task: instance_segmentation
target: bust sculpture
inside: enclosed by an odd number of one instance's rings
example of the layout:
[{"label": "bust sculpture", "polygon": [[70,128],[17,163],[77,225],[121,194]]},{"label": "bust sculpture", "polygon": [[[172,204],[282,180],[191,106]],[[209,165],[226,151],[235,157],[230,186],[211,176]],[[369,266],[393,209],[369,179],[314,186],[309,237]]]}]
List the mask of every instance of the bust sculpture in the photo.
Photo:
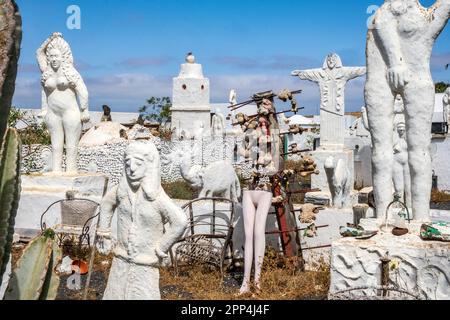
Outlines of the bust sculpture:
[{"label": "bust sculpture", "polygon": [[392,178],[392,169],[394,161],[393,146],[394,122],[394,104],[397,93],[403,97],[407,132],[407,144],[411,177],[412,214],[416,220],[430,221],[430,192],[432,185],[432,177],[430,147],[431,141],[431,127],[435,101],[435,89],[430,70],[430,58],[435,41],[445,26],[450,16],[450,0],[437,1],[429,8],[425,8],[416,0],[386,0],[378,10],[369,29],[367,39],[367,78],[365,90],[365,97],[373,148],[372,160],[373,164],[373,183],[377,217],[382,217],[393,198],[390,188],[386,188]]},{"label": "bust sculpture", "polygon": [[138,140],[131,143],[128,147],[125,154],[125,173],[119,184],[108,193],[101,202],[101,212],[98,232],[99,239],[97,246],[100,252],[106,254],[111,250],[111,221],[115,210],[117,214],[117,242],[114,252],[114,256],[106,290],[103,297],[104,300],[160,300],[159,279],[159,267],[163,259],[167,258],[167,252],[183,233],[187,224],[187,218],[184,212],[169,198],[161,187],[160,168],[160,160],[158,150],[152,142],[143,140]]},{"label": "bust sculpture", "polygon": [[37,58],[40,69],[42,73],[41,84],[43,88],[42,101],[42,111],[41,116],[44,118],[51,136],[52,148],[52,172],[62,172],[63,153],[64,143],[66,148],[66,172],[77,172],[77,151],[82,128],[82,122],[89,122],[88,99],[88,91],[80,75],[74,67],[72,53],[69,44],[65,41],[60,33],[55,33],[45,41],[37,51]]}]

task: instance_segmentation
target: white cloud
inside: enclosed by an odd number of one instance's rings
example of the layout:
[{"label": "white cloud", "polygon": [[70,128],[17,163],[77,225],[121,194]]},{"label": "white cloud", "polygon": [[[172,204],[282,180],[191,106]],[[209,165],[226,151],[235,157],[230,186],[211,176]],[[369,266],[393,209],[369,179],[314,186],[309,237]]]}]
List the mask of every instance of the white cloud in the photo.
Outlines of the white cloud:
[{"label": "white cloud", "polygon": [[[90,105],[92,110],[100,110],[103,104],[108,104],[116,111],[137,111],[151,96],[171,96],[172,88],[172,76],[153,76],[141,73],[125,73],[123,74],[108,75],[96,77],[85,78],[90,94]],[[239,101],[247,100],[255,93],[268,90],[273,90],[277,92],[283,89],[297,90],[302,89],[303,93],[297,97],[300,105],[307,108],[301,113],[306,114],[319,113],[319,90],[316,84],[298,79],[289,75],[245,74],[247,75],[209,75],[211,83],[211,102],[228,102],[229,91],[234,88],[237,92]],[[16,92],[14,100],[15,105],[28,108],[33,107],[40,107],[40,86],[39,79],[19,76],[16,87]],[[347,111],[358,110],[362,106],[364,79],[353,80],[348,84],[346,93]]]}]

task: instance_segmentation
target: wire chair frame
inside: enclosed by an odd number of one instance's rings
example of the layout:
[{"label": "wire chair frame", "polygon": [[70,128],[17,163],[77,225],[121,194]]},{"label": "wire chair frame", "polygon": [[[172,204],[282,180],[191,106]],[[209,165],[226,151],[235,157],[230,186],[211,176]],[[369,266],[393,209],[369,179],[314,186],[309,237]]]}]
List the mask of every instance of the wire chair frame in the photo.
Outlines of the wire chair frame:
[{"label": "wire chair frame", "polygon": [[[42,232],[48,228],[47,224],[44,220],[45,215],[56,205],[68,202],[68,203],[78,201],[76,202],[82,201],[96,205],[95,214],[88,218],[83,224],[75,227],[80,227],[81,234],[78,236],[79,244],[77,244],[81,247],[85,239],[89,248],[90,246],[90,235],[91,225],[94,220],[99,217],[100,213],[100,204],[94,201],[89,199],[79,198],[74,199],[64,199],[56,201],[49,205],[47,209],[42,214],[40,218],[40,227]],[[58,242],[60,247],[69,234],[74,235],[68,231],[67,233],[63,232],[57,232]]]},{"label": "wire chair frame", "polygon": [[[176,244],[178,244],[174,251],[170,250],[172,261],[177,277],[179,273],[179,257],[187,257],[197,263],[212,265],[220,268],[221,275],[224,276],[224,265],[228,249],[233,253],[233,244],[232,239],[234,228],[235,204],[230,199],[213,197],[214,198],[201,198],[190,201],[182,207],[183,211],[188,211],[188,215],[189,223],[183,236]],[[203,201],[212,201],[213,208],[211,213],[194,216],[194,204]],[[217,209],[216,202],[227,203],[231,205],[227,210]],[[220,213],[229,212],[225,219],[217,214]],[[221,223],[216,220],[229,220],[229,223]],[[207,226],[211,227],[209,233],[204,230]],[[203,232],[197,232],[198,227],[202,228]],[[210,223],[204,220],[209,219]]]}]

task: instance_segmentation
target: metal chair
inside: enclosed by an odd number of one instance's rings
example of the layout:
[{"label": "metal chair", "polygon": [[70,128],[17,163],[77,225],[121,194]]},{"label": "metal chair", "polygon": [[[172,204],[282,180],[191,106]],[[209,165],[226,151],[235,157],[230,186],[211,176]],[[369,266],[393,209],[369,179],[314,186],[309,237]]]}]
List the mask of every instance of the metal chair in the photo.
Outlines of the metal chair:
[{"label": "metal chair", "polygon": [[85,242],[90,248],[90,230],[95,219],[99,217],[100,212],[99,211],[100,204],[94,201],[87,199],[65,199],[54,202],[50,205],[45,212],[41,215],[40,222],[41,231],[45,231],[48,227],[44,219],[47,213],[56,205],[60,204],[61,223],[57,224],[52,227],[57,237],[59,246],[63,245],[65,240],[75,238],[73,237],[78,237],[78,245],[81,247]]},{"label": "metal chair", "polygon": [[[192,264],[199,263],[219,267],[223,277],[224,266],[228,251],[233,255],[233,247],[232,238],[234,227],[234,215],[235,211],[234,202],[229,199],[223,198],[200,198],[192,201],[181,207],[185,212],[188,211],[189,223],[182,238],[173,246],[175,254],[171,248],[172,265],[174,265],[176,274],[178,275],[179,262],[184,262],[188,264]],[[212,212],[200,213],[196,216],[193,205],[200,202],[212,202]],[[217,202],[230,204],[228,209],[217,209]]]}]

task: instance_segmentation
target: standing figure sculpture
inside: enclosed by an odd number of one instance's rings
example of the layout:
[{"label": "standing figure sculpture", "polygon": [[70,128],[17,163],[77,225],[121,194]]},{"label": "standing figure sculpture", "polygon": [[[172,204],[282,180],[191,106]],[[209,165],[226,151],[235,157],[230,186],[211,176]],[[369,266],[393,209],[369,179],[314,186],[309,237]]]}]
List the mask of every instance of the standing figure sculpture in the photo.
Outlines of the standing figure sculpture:
[{"label": "standing figure sculpture", "polygon": [[225,133],[225,119],[223,115],[223,114],[218,111],[213,115],[212,120],[212,136],[215,137],[219,137],[224,135]]},{"label": "standing figure sculpture", "polygon": [[406,138],[406,127],[404,122],[399,122],[396,127],[397,135],[396,139],[394,141],[393,153],[394,155],[393,176],[393,180],[395,192],[400,198],[407,206],[409,208],[411,208],[411,180],[409,167],[408,160],[408,150]]},{"label": "standing figure sculpture", "polygon": [[42,111],[41,115],[44,119],[50,132],[53,152],[52,161],[52,172],[62,172],[64,143],[66,148],[66,172],[77,172],[77,151],[82,129],[82,123],[89,121],[88,100],[88,91],[80,75],[74,67],[74,63],[72,53],[69,44],[65,41],[60,33],[54,33],[51,37],[46,40],[37,51],[37,58],[40,69],[42,73],[41,84],[43,88],[42,99]]},{"label": "standing figure sculpture", "polygon": [[444,122],[448,125],[450,125],[450,87],[448,87],[445,92],[443,98],[443,106]]},{"label": "standing figure sculpture", "polygon": [[158,150],[151,141],[137,140],[129,145],[125,154],[125,173],[118,186],[112,189],[102,200],[97,245],[100,253],[107,254],[111,248],[111,222],[115,210],[117,214],[117,242],[114,252],[114,257],[106,289],[103,300],[160,300],[159,279],[159,267],[163,259],[167,258],[167,252],[183,233],[187,224],[187,218],[185,214],[167,195],[161,187],[160,168],[160,160]]},{"label": "standing figure sculpture", "polygon": [[345,107],[345,87],[348,81],[366,74],[366,67],[344,67],[340,58],[337,54],[333,53],[327,56],[325,60],[322,68],[309,70],[297,70],[292,72],[292,76],[297,76],[301,79],[315,82],[319,84],[321,96],[321,123],[326,125],[321,126],[321,146],[343,146],[344,142],[345,130],[340,129],[345,127],[344,123]]},{"label": "standing figure sculpture", "polygon": [[394,103],[396,95],[400,94],[404,101],[409,162],[411,177],[412,211],[415,219],[425,221],[430,220],[429,212],[430,192],[432,185],[431,157],[430,153],[432,116],[434,111],[435,89],[430,70],[430,59],[434,42],[445,26],[450,16],[450,0],[437,1],[431,8],[425,8],[416,0],[386,0],[377,12],[368,32],[366,53],[367,57],[367,78],[365,90],[365,97],[368,115],[368,120],[372,138],[373,152],[372,156],[374,193],[376,205],[376,217],[383,217],[388,205],[393,199],[392,194],[386,186],[390,184],[394,159],[393,150],[394,118]]}]

